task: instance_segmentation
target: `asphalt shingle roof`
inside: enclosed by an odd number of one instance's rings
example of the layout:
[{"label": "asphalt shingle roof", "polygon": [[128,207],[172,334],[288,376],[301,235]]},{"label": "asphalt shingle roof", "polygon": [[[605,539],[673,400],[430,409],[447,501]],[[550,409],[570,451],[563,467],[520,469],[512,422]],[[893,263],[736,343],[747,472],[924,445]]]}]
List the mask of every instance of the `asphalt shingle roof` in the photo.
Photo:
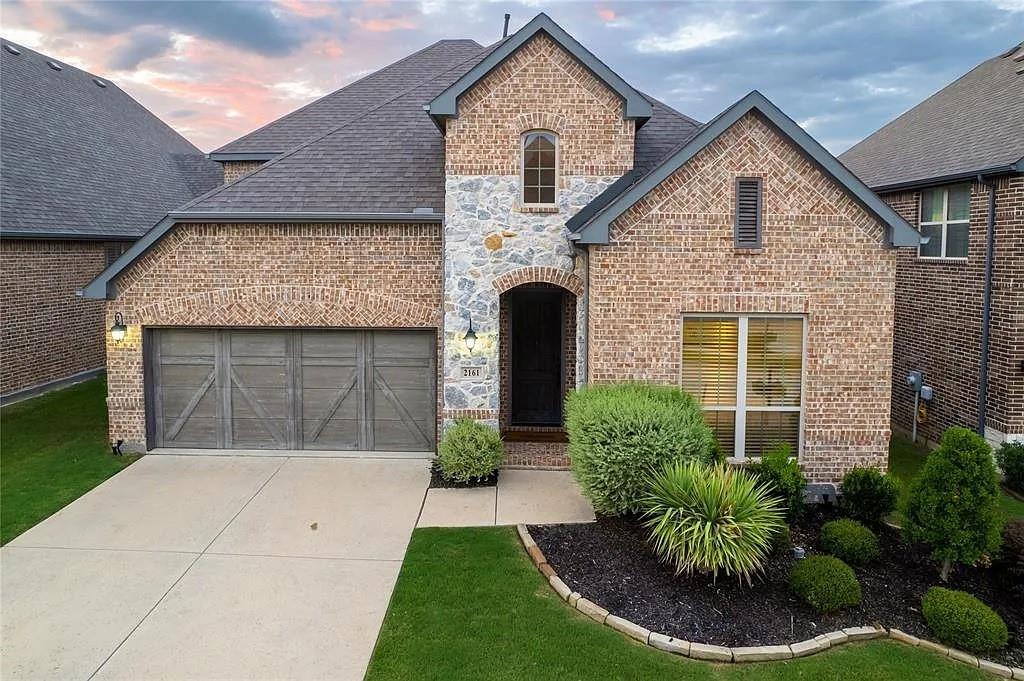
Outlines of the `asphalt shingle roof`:
[{"label": "asphalt shingle roof", "polygon": [[866,138],[838,158],[873,189],[965,174],[1012,165],[1024,157],[1024,43],[1007,52],[986,61]]},{"label": "asphalt shingle roof", "polygon": [[[250,174],[182,208],[189,212],[317,212],[340,213],[409,213],[418,208],[432,208],[437,214],[444,211],[444,139],[423,107],[467,72],[501,43],[485,48],[471,40],[445,40],[437,43],[218,149],[215,153],[261,153],[291,150]],[[645,169],[654,165],[700,128],[697,122],[650,98],[655,113],[636,134],[635,165]]]},{"label": "asphalt shingle roof", "polygon": [[[203,153],[107,79],[99,79],[106,87],[97,86],[94,75],[3,39],[3,44],[13,46],[20,54],[0,48],[0,229],[5,237],[30,236],[74,238],[137,238],[147,231],[171,209],[216,186],[222,180],[219,165],[204,158]],[[48,61],[60,65],[60,71],[48,66]]]}]

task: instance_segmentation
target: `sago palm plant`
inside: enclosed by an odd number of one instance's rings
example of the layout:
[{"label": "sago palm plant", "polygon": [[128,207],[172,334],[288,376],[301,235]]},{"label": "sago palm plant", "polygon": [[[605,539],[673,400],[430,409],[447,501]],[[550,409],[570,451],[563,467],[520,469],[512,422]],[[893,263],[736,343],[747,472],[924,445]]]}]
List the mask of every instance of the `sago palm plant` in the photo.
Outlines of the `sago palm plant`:
[{"label": "sago palm plant", "polygon": [[774,537],[784,527],[784,511],[781,501],[772,495],[767,484],[760,484],[750,473],[721,464],[710,466],[691,460],[670,462],[650,476],[649,492],[643,500],[645,528],[649,531],[649,541],[656,554],[675,568],[677,574],[696,572],[710,574],[716,579],[720,571],[751,583],[752,575],[762,569],[764,559],[771,551]]}]

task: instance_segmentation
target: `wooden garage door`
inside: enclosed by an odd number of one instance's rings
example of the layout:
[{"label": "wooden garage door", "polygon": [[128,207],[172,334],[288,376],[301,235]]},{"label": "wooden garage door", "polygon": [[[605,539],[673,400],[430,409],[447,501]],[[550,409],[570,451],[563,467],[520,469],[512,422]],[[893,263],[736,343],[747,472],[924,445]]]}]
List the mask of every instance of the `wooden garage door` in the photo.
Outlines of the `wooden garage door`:
[{"label": "wooden garage door", "polygon": [[400,331],[320,331],[272,330],[258,331],[161,329],[152,331],[149,356],[151,427],[155,446],[204,448],[429,451],[434,449],[436,364],[434,332]]}]

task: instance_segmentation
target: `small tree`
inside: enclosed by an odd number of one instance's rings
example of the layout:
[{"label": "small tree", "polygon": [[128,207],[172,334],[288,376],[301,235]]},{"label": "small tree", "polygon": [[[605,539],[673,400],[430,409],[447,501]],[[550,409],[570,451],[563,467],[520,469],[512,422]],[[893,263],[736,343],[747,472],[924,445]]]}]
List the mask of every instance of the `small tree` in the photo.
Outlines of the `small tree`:
[{"label": "small tree", "polygon": [[930,454],[920,475],[913,481],[908,501],[904,510],[906,536],[911,540],[930,544],[934,558],[942,561],[941,580],[947,581],[952,563],[973,564],[985,555],[994,553],[1000,545],[1000,517],[998,511],[998,480],[990,448],[982,438],[969,429],[956,427],[946,431],[939,448]]}]

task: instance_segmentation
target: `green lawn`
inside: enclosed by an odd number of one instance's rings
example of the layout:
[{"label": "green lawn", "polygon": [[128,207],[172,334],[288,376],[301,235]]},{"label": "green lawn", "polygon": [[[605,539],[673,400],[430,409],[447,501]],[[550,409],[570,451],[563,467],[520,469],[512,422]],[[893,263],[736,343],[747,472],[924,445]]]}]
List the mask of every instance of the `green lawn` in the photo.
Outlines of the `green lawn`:
[{"label": "green lawn", "polygon": [[95,379],[0,409],[0,543],[4,544],[77,498],[131,463],[137,456],[114,457],[107,441],[106,388],[104,379]]},{"label": "green lawn", "polygon": [[372,681],[415,679],[461,680],[581,680],[642,679],[646,681],[714,679],[792,680],[805,679],[900,681],[915,679],[970,681],[988,678],[979,671],[946,661],[930,653],[887,641],[847,645],[826,653],[794,661],[746,665],[713,665],[678,657],[642,646],[572,610],[554,594],[522,550],[513,528],[416,529],[411,541],[366,679]]},{"label": "green lawn", "polygon": [[[919,472],[923,466],[929,450],[922,445],[914,445],[909,439],[893,436],[890,446],[890,455],[889,462],[890,472],[900,483],[902,496],[905,496],[909,489],[909,483]],[[1019,501],[1003,492],[1001,496],[1000,507],[1008,517],[1024,517],[1024,502]]]}]

